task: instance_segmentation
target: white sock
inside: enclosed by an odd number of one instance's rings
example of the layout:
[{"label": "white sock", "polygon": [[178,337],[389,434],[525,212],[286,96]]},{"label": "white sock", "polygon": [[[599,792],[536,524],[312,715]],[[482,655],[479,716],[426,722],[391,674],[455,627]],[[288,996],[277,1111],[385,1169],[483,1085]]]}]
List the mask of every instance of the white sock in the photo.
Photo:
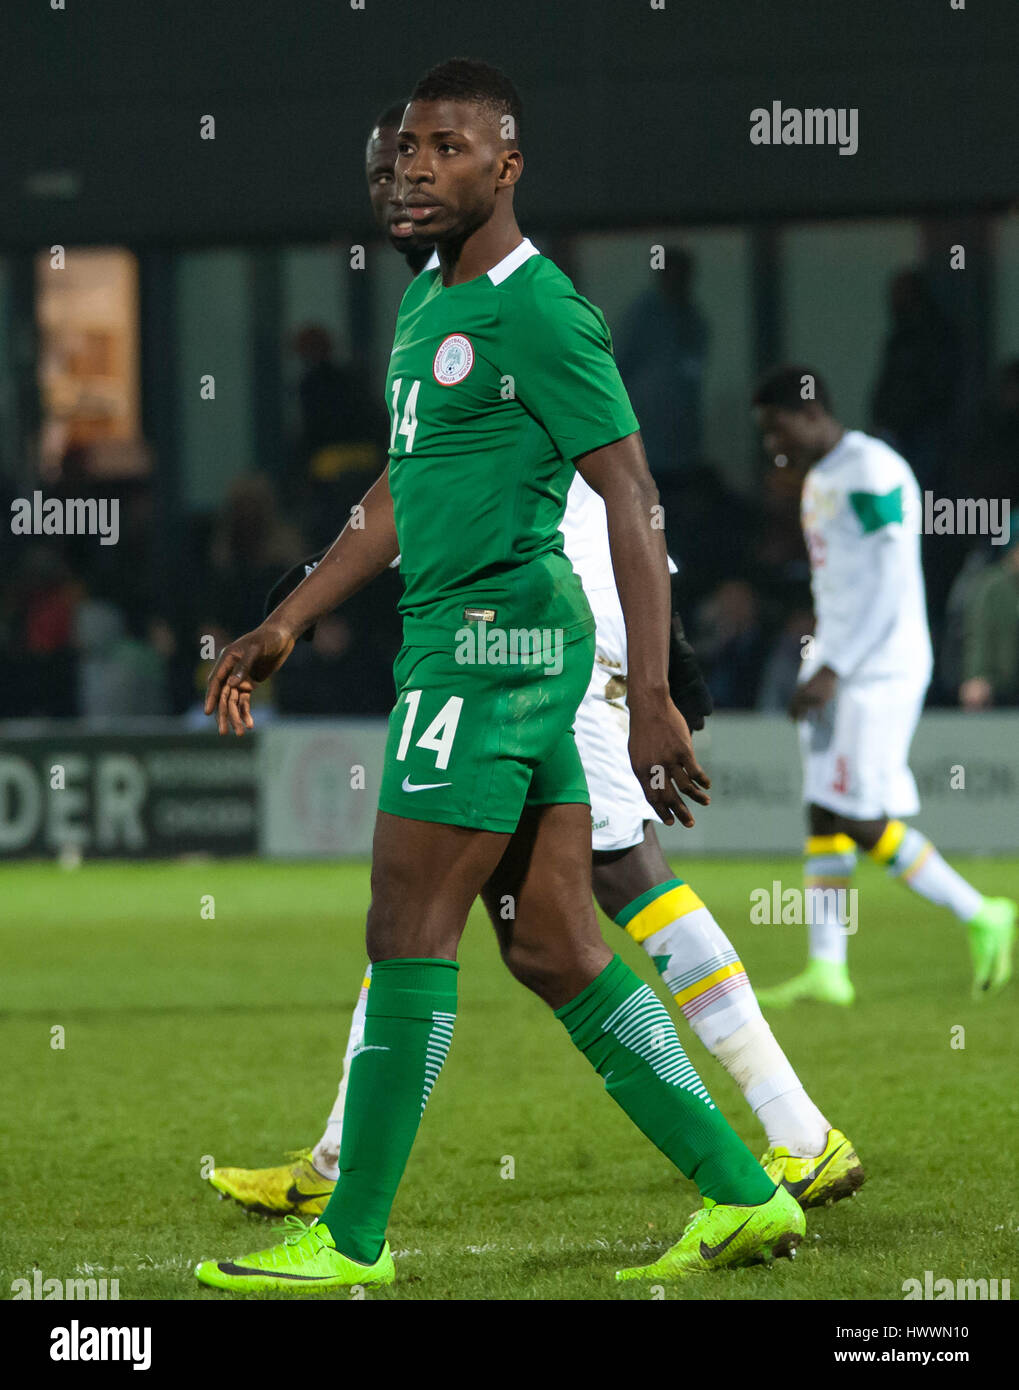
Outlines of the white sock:
[{"label": "white sock", "polygon": [[764,1018],[760,1015],[726,1038],[716,1043],[714,1053],[741,1087],[748,1102],[765,1129],[770,1147],[783,1146],[797,1157],[814,1157],[823,1151],[831,1125],[807,1094]]},{"label": "white sock", "polygon": [[828,896],[818,893],[812,898],[815,904],[813,917],[809,920],[809,955],[811,959],[823,960],[834,964],[845,965],[847,961],[848,938],[838,911],[832,906]]},{"label": "white sock", "polygon": [[980,909],[984,897],[945,861],[933,845],[921,832],[898,821],[890,821],[877,844],[870,852],[877,862],[885,864],[890,875],[933,903],[948,908],[963,922],[969,922]]},{"label": "white sock", "polygon": [[770,1145],[782,1145],[798,1156],[814,1156],[823,1150],[830,1125],[808,1096],[766,1023],[735,949],[709,911],[689,886],[676,881],[632,917],[620,914],[625,928],[653,958],[666,984],[697,1036],[733,1077],[764,1126]]},{"label": "white sock", "polygon": [[804,866],[805,898],[809,928],[809,958],[845,966],[847,960],[848,938],[844,923],[845,913],[840,911],[838,895],[847,893],[856,865],[856,847],[850,836],[839,834],[828,836],[809,836],[806,841]]},{"label": "white sock", "polygon": [[369,962],[353,1013],[337,1096],[323,1134],[312,1152],[312,1164],[322,1176],[334,1181],[339,1179],[339,1157],[342,1134],[343,1116],[352,1055],[363,1040],[367,999],[371,976],[371,966]]}]

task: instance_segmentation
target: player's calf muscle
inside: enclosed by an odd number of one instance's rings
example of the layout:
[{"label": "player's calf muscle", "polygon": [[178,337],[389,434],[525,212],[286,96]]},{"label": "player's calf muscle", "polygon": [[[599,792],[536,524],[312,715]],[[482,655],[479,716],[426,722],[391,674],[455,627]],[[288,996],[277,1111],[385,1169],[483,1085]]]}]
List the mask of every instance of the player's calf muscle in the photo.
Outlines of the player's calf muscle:
[{"label": "player's calf muscle", "polygon": [[592,876],[594,892],[599,907],[613,921],[623,909],[648,890],[672,878],[673,874],[662,852],[652,825],[645,825],[645,836],[641,842],[625,850],[600,854],[596,852],[592,857]]},{"label": "player's calf muscle", "polygon": [[515,978],[555,1009],[575,998],[608,964],[612,954],[603,942],[591,901],[589,813],[587,807],[565,804],[527,813],[503,861],[485,887],[484,899],[499,940],[504,962]]}]

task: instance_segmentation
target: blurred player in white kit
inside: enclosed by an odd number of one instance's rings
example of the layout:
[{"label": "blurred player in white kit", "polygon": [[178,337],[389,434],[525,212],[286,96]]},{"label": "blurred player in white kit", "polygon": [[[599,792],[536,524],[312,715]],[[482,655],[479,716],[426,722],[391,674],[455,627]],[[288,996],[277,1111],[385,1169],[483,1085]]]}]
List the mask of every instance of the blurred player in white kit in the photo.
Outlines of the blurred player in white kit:
[{"label": "blurred player in white kit", "polygon": [[922,505],[918,484],[906,461],[885,443],[858,430],[847,430],[833,415],[827,387],[812,368],[793,364],[775,369],[758,386],[752,401],[766,452],[773,460],[804,473],[801,518],[811,569],[816,631],[807,648],[789,713],[799,722],[808,828],[804,861],[810,925],[808,966],[800,975],[757,996],[764,1007],[784,1007],[803,1000],[848,1006],[856,997],[847,968],[848,937],[837,893],[810,890],[847,890],[860,848],[913,891],[954,913],[967,928],[973,965],[975,998],[1002,988],[1009,979],[1018,905],[1006,898],[986,898],[951,867],[923,834],[903,821],[921,810],[916,784],[908,764],[909,750],[931,676],[932,660],[920,550]]}]

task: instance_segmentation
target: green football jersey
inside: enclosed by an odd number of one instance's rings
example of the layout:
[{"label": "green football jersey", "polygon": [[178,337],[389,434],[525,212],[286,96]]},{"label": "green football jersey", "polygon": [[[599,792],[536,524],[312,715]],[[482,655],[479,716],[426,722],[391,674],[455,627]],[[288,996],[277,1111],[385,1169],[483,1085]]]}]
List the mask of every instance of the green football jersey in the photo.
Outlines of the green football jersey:
[{"label": "green football jersey", "polygon": [[504,628],[556,628],[567,643],[593,631],[593,621],[580,583],[564,553],[560,528],[576,457],[637,431],[638,426],[613,358],[609,331],[602,313],[577,293],[568,277],[526,240],[485,275],[460,285],[443,287],[440,270],[423,271],[410,285],[400,306],[386,388],[391,418],[390,481],[405,590],[400,605],[407,645],[448,644],[464,622],[466,608],[485,609],[487,621]]}]

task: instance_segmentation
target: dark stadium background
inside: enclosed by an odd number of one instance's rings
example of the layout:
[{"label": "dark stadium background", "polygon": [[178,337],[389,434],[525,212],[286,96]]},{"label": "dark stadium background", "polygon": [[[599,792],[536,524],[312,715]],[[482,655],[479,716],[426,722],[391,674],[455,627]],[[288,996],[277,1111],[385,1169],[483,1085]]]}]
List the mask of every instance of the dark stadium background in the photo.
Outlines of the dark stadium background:
[{"label": "dark stadium background", "polygon": [[[502,65],[523,92],[525,173],[516,202],[522,227],[608,315],[624,375],[641,367],[641,303],[662,280],[647,266],[655,244],[692,265],[691,313],[710,334],[694,408],[700,422],[683,467],[652,451],[651,463],[668,504],[669,545],[682,567],[687,616],[721,710],[780,714],[811,617],[794,487],[762,459],[746,404],[756,374],[786,357],[810,361],[826,375],[844,423],[896,435],[880,382],[889,356],[891,281],[912,270],[921,310],[893,389],[936,338],[949,384],[900,446],[937,495],[1014,497],[1019,469],[1019,222],[1014,148],[1015,10],[1004,0],[953,8],[948,0],[686,4],[608,3],[379,3],[146,4],[109,0],[86,8],[15,7],[2,18],[0,206],[0,506],[33,494],[119,498],[120,542],[0,535],[0,718],[42,777],[54,736],[122,735],[143,715],[177,748],[198,735],[203,638],[219,643],[257,620],[268,583],[302,553],[330,538],[384,456],[388,426],[380,392],[392,321],[407,274],[370,221],[362,149],[373,118],[434,62],[458,52]],[[387,578],[358,599],[277,680],[262,715],[373,717],[388,709],[398,581]],[[931,706],[959,706],[972,581],[1004,555],[984,537],[925,538],[925,558],[938,659]],[[859,109],[859,150],[751,145],[750,111],[773,103]],[[323,481],[310,462],[323,447],[352,466]],[[1019,672],[994,693],[998,708],[1019,701]],[[66,269],[50,268],[52,245],[66,248]],[[965,270],[950,268],[950,247],[965,247]],[[179,848],[202,845],[201,817]],[[204,116],[215,117],[215,140],[199,138]],[[200,396],[204,375],[215,377],[215,401]],[[365,269],[349,268],[355,246],[365,247]]]},{"label": "dark stadium background", "polygon": [[[812,617],[795,478],[764,460],[747,405],[757,375],[783,360],[806,361],[826,376],[842,422],[892,437],[932,494],[1006,502],[1019,497],[1019,7],[1014,0],[707,0],[340,0],[4,0],[0,5],[0,860],[0,1303],[22,1282],[119,1280],[123,1322],[154,1322],[153,1367],[267,1365],[275,1345],[331,1334],[335,1318],[228,1301],[193,1278],[195,1261],[268,1244],[272,1228],[211,1191],[209,1165],[265,1165],[316,1136],[331,1104],[363,967],[371,837],[396,644],[399,578],[387,574],[330,619],[256,698],[254,736],[219,739],[199,710],[211,649],[258,621],[267,588],[295,560],[331,538],[384,459],[390,429],[381,386],[407,270],[371,222],[362,155],[372,121],[434,63],[463,54],[498,64],[522,92],[525,171],[515,202],[522,229],[605,311],[663,495],[687,621],[718,706],[695,743],[714,797],[692,831],[658,828],[673,868],[711,908],[759,989],[801,968],[804,926],[753,923],[752,895],[803,882],[803,820],[796,732],[784,709]],[[810,1093],[857,1146],[869,1180],[855,1200],[815,1211],[798,1259],[650,1294],[693,1302],[705,1357],[731,1356],[732,1300],[748,1368],[776,1349],[804,1371],[844,1347],[835,1327],[930,1321],[902,1296],[926,1279],[998,1284],[1016,1273],[1016,985],[974,1002],[961,925],[861,858],[853,1009],[793,1008],[775,1017],[775,1033]],[[614,1282],[613,1270],[674,1239],[694,1204],[693,1187],[635,1135],[537,999],[511,982],[478,906],[461,943],[457,1034],[393,1212],[399,1282],[371,1300],[647,1300],[647,1287]],[[982,535],[923,537],[936,672],[910,757],[924,805],[917,824],[982,892],[1019,897],[1019,592],[1019,553]],[[751,111],[782,106],[858,110],[859,150],[752,145]],[[40,496],[119,503],[118,541],[13,533],[10,503]],[[106,1310],[16,1305],[6,1341],[25,1360],[47,1358],[53,1321],[111,1321]],[[681,1036],[720,1109],[757,1153],[764,1138],[737,1086],[681,1021]],[[605,939],[656,990],[662,979],[644,950],[606,919]],[[967,1304],[961,1355],[989,1359],[990,1310]],[[217,1336],[181,1337],[182,1299],[212,1301]],[[774,1315],[777,1300],[826,1301],[807,1317]],[[679,1365],[689,1374],[698,1339],[684,1336]],[[651,441],[679,418],[678,448]]]}]

